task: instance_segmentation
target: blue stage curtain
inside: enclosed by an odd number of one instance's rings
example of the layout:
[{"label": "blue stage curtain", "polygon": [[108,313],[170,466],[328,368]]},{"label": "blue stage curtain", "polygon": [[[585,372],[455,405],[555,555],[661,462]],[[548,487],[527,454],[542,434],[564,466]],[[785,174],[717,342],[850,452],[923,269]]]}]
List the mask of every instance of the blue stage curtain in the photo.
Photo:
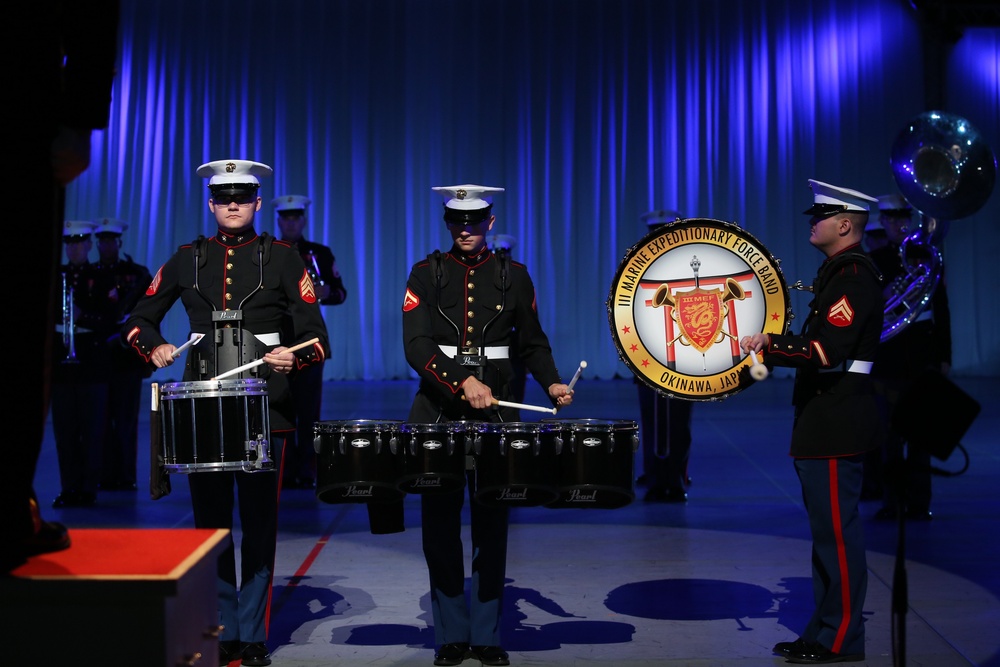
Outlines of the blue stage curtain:
[{"label": "blue stage curtain", "polygon": [[[262,184],[258,230],[276,232],[272,196],[296,192],[313,198],[307,238],[333,247],[349,294],[346,304],[325,308],[333,352],[324,372],[327,380],[411,379],[401,345],[401,306],[409,267],[430,251],[450,246],[435,186],[470,182],[507,188],[496,200],[496,232],[516,236],[515,258],[527,264],[536,282],[538,308],[565,379],[586,359],[585,379],[630,376],[613,343],[606,304],[615,273],[624,254],[647,232],[638,216],[654,207],[739,223],[780,259],[786,283],[811,280],[822,257],[808,242],[809,177],[878,195],[894,191],[889,149],[910,118],[926,110],[919,20],[909,3],[898,0],[671,1],[665,0],[202,0],[123,0],[120,60],[110,128],[93,136],[93,166],[69,189],[68,218],[114,216],[128,221],[123,250],[154,271],[182,244],[214,231],[205,182],[194,174],[197,165],[214,159],[245,158],[271,164],[276,175]],[[991,284],[1000,240],[1000,197],[995,192],[980,212],[950,225],[945,251],[955,339],[954,372],[959,375],[1000,375],[999,291]],[[948,51],[946,110],[971,120],[996,152],[1000,146],[1000,30],[972,28]],[[186,317],[178,304],[164,323],[166,338],[178,344],[186,338]],[[796,331],[807,314],[808,294],[792,292]]]}]

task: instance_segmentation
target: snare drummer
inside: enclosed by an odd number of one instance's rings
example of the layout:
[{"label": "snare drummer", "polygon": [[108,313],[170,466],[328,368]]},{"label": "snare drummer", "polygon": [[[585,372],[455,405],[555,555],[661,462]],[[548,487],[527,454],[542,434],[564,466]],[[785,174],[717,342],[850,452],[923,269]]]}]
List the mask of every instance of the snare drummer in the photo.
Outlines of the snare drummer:
[{"label": "snare drummer", "polygon": [[[216,236],[182,246],[161,268],[125,323],[122,333],[128,347],[158,369],[173,364],[175,347],[160,335],[160,322],[179,298],[185,306],[192,333],[207,334],[186,353],[185,381],[202,381],[261,358],[265,364],[249,370],[268,382],[271,458],[280,466],[285,434],[294,428],[287,373],[294,369],[322,363],[329,351],[327,331],[312,281],[298,252],[289,244],[254,230],[255,213],[261,208],[258,176],[272,174],[270,166],[245,160],[222,160],[201,165],[196,173],[210,179],[208,206],[218,225]],[[242,533],[240,578],[236,570],[235,547],[232,539],[219,557],[220,665],[240,658],[243,665],[268,665],[271,661],[266,644],[268,608],[275,556],[280,472],[213,471],[188,474],[196,528],[233,528],[234,490],[238,494]],[[287,348],[315,337],[319,342],[292,353]],[[288,339],[279,336],[279,332],[291,332]],[[241,312],[242,321],[231,318]]]},{"label": "snare drummer", "polygon": [[[504,189],[472,185],[433,188],[445,197],[444,220],[453,240],[449,252],[436,251],[412,267],[402,305],[404,344],[407,360],[421,380],[408,417],[411,422],[432,423],[462,420],[497,422],[520,421],[517,408],[495,406],[495,400],[511,401],[515,375],[509,353],[514,349],[530,373],[544,389],[555,407],[572,403],[572,391],[561,381],[549,342],[537,316],[534,284],[525,266],[506,257],[503,261],[486,243],[486,235],[495,223],[491,196]],[[509,665],[508,655],[501,646],[500,621],[506,564],[508,510],[475,503],[475,477],[468,477],[472,544],[471,610],[466,604],[464,593],[464,557],[461,539],[461,514],[466,491],[421,495],[423,549],[430,576],[432,609],[436,646],[434,665],[455,665],[472,656],[486,665]],[[369,504],[373,525],[402,527],[402,503],[390,508]]]}]

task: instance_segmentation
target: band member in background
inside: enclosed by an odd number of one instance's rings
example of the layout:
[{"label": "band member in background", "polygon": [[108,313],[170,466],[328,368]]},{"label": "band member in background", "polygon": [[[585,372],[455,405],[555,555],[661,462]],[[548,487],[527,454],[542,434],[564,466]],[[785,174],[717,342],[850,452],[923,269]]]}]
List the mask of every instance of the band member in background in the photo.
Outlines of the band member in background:
[{"label": "band member in background", "polygon": [[[887,415],[891,415],[901,396],[914,381],[929,370],[947,375],[951,368],[952,350],[950,310],[942,267],[940,278],[927,306],[915,319],[886,341],[880,344],[873,371],[877,387],[884,400]],[[890,426],[882,451],[883,506],[874,514],[877,520],[895,520],[900,515],[908,519],[922,521],[931,520],[932,472],[931,453],[924,448],[909,446],[905,439],[891,427],[891,419],[887,419]],[[871,251],[871,257],[883,275],[884,289],[887,298],[893,294],[893,282],[898,278],[905,279],[907,272],[902,263],[900,247],[907,236],[915,231],[914,219],[915,211],[899,193],[879,196],[879,221],[889,242],[884,247]],[[913,243],[908,249],[907,258],[909,262],[927,262],[927,249]]]},{"label": "band member in background", "polygon": [[[253,219],[261,206],[258,177],[272,174],[270,166],[246,160],[219,160],[199,166],[197,175],[209,179],[208,207],[219,227],[215,236],[182,246],[158,271],[144,297],[137,304],[121,331],[128,346],[146,362],[160,369],[174,364],[175,347],[160,334],[160,322],[178,299],[182,302],[189,318],[191,334],[204,334],[187,352],[183,381],[202,381],[260,359],[264,363],[246,372],[267,381],[270,427],[270,454],[279,471],[284,438],[295,426],[287,374],[310,365],[323,363],[329,351],[327,332],[312,281],[299,254],[289,244],[256,232]],[[234,489],[237,496],[242,534],[239,578],[232,535],[218,562],[218,600],[220,616],[220,665],[239,659],[244,666],[269,665],[271,660],[266,644],[268,611],[275,556],[280,476],[272,471],[207,471],[188,474],[196,528],[234,528]],[[315,338],[319,341],[293,353],[288,348]]]},{"label": "band member in background", "polygon": [[[313,488],[316,477],[316,454],[313,444],[313,426],[320,418],[323,384],[323,364],[314,364],[293,372],[289,378],[295,409],[296,430],[288,434],[285,446],[285,458],[282,488]],[[339,305],[345,301],[347,294],[333,253],[329,247],[304,239],[303,232],[308,223],[308,209],[312,200],[302,195],[284,195],[271,200],[276,212],[280,238],[298,250],[313,281],[317,297],[321,306]]]},{"label": "band member in background", "polygon": [[[794,418],[790,448],[812,534],[812,575],[815,609],[798,640],[778,643],[773,651],[793,663],[812,664],[865,660],[865,629],[862,614],[868,578],[863,528],[859,507],[865,453],[880,445],[881,420],[870,373],[881,335],[883,312],[879,272],[860,246],[874,199],[862,193],[809,179],[815,202],[805,213],[810,216],[810,243],[826,256],[812,285],[813,299],[800,335],[754,334],[740,339],[742,351],[762,353],[766,367],[783,366],[796,368],[793,392]],[[740,374],[749,377],[748,367]]]},{"label": "band member in background", "polygon": [[95,504],[101,471],[101,459],[108,406],[110,350],[102,333],[109,326],[114,327],[114,318],[108,316],[107,295],[97,288],[95,267],[88,259],[96,224],[90,221],[66,221],[63,236],[67,263],[62,266],[63,288],[62,307],[54,338],[54,359],[52,397],[52,423],[59,464],[61,491],[52,503],[55,508],[88,507]]},{"label": "band member in background", "polygon": [[[445,197],[444,219],[453,242],[448,253],[436,251],[412,267],[402,305],[404,347],[407,361],[421,378],[408,418],[411,423],[433,423],[463,420],[498,422],[519,421],[519,410],[494,404],[496,400],[511,401],[513,373],[509,352],[515,350],[556,407],[572,403],[572,391],[561,381],[547,337],[539,323],[533,282],[524,265],[495,255],[484,241],[494,222],[491,196],[504,189],[474,185],[433,188]],[[421,495],[423,549],[430,577],[432,612],[436,644],[435,665],[457,665],[470,656],[487,665],[508,665],[508,655],[501,646],[500,627],[505,574],[509,510],[474,502],[475,476],[468,474],[471,519],[471,608],[466,603],[461,519],[466,490]],[[387,510],[369,503],[369,513]],[[400,502],[398,520],[402,522]]]},{"label": "band member in background", "polygon": [[121,344],[120,329],[126,317],[150,284],[152,278],[147,267],[136,263],[127,254],[121,259],[122,236],[128,226],[125,222],[111,218],[95,219],[98,259],[94,268],[95,290],[107,297],[102,303],[108,310],[103,320],[107,326],[97,333],[105,339],[111,366],[104,443],[102,450],[102,469],[100,487],[101,491],[118,490],[133,491],[137,489],[137,444],[142,382],[151,375],[151,368]]},{"label": "band member in background", "polygon": [[[675,503],[688,501],[687,488],[690,484],[688,466],[692,438],[691,429],[693,402],[661,394],[637,379],[640,406],[643,473],[641,481],[648,488],[644,500],[648,502],[662,502]],[[681,219],[682,215],[672,210],[652,210],[640,216],[648,230]]]}]

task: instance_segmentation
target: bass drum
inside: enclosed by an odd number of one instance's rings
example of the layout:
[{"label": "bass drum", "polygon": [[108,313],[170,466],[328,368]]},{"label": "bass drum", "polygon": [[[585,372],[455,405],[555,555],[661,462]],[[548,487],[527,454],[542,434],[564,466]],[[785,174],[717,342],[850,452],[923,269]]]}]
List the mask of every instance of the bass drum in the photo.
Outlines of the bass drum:
[{"label": "bass drum", "polygon": [[554,508],[592,508],[611,509],[623,507],[634,500],[634,462],[639,443],[637,422],[628,420],[574,419],[568,420],[545,419],[542,423],[550,423],[561,431],[562,450],[558,458],[555,480],[559,493],[558,498],[546,506]]},{"label": "bass drum", "polygon": [[495,507],[538,506],[554,501],[559,495],[555,482],[557,462],[562,447],[561,430],[557,425],[534,422],[484,423],[476,427],[473,449],[476,474],[476,500],[482,504]]},{"label": "bass drum", "polygon": [[356,420],[318,422],[314,424],[314,448],[317,454],[317,477],[316,496],[321,501],[333,504],[348,503],[388,502],[400,499],[405,495],[398,487],[398,480],[401,473],[401,453],[399,443],[401,421],[360,419]]},{"label": "bass drum", "polygon": [[756,333],[786,334],[792,316],[788,290],[778,263],[759,241],[734,223],[699,218],[681,220],[655,227],[627,252],[615,275],[607,301],[610,329],[620,357],[641,382],[672,397],[696,401],[721,400],[740,391],[739,372],[753,362],[739,349],[739,338]]}]

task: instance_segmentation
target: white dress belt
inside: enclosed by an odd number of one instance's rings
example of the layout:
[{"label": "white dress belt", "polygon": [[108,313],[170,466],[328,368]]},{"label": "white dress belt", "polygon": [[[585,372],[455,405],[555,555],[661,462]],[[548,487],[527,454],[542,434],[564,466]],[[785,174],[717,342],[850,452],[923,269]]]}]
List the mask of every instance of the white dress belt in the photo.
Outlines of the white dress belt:
[{"label": "white dress belt", "polygon": [[[272,333],[253,334],[262,344],[270,346],[276,346],[280,344],[280,334],[276,332]],[[190,334],[189,340],[197,340],[198,337],[204,335],[194,332]]]},{"label": "white dress belt", "polygon": [[[488,346],[483,348],[479,348],[481,354],[490,359],[505,359],[509,358],[509,346]],[[458,348],[454,346],[439,345],[439,347],[444,354],[448,356],[453,357],[458,354]]]},{"label": "white dress belt", "polygon": [[835,367],[819,370],[820,373],[841,372],[846,372],[864,374],[870,374],[873,365],[872,361],[853,360],[846,360],[845,362]]}]

